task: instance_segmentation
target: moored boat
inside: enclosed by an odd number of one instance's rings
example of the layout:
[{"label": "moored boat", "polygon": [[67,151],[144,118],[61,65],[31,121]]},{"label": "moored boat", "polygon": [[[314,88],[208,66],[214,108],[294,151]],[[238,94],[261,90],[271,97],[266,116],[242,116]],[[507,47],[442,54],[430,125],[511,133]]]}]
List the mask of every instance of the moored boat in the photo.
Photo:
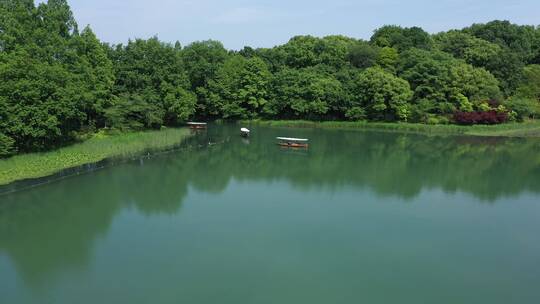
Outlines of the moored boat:
[{"label": "moored boat", "polygon": [[298,148],[308,148],[309,144],[308,143],[309,139],[294,138],[282,137],[277,137],[278,141],[279,139],[278,145],[283,146],[281,147]]},{"label": "moored boat", "polygon": [[242,137],[249,137],[250,133],[250,130],[246,128],[241,128],[240,131],[242,133],[240,133]]},{"label": "moored boat", "polygon": [[198,130],[202,129],[206,129],[207,127],[207,123],[199,122],[188,122],[187,124],[190,128],[191,129]]}]

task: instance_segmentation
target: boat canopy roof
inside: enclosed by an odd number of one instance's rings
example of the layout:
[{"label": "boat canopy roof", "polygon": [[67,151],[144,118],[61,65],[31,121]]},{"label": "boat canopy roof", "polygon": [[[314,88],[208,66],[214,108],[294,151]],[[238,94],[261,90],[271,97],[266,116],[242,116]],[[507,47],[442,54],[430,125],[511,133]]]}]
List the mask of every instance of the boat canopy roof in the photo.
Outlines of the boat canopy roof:
[{"label": "boat canopy roof", "polygon": [[281,137],[277,137],[278,140],[290,142],[307,142],[310,140],[308,139],[293,138]]},{"label": "boat canopy roof", "polygon": [[191,125],[207,125],[207,123],[199,122],[189,122],[186,124]]},{"label": "boat canopy roof", "polygon": [[241,132],[245,132],[248,133],[251,131],[249,129],[245,128],[241,128]]}]

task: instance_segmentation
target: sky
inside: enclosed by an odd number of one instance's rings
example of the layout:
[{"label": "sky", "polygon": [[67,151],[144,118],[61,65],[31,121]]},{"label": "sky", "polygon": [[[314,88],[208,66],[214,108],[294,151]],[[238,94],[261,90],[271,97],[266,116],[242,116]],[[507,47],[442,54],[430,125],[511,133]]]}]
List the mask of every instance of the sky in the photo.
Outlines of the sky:
[{"label": "sky", "polygon": [[540,0],[356,0],[221,0],[68,0],[80,28],[89,25],[101,40],[110,43],[125,43],[128,39],[158,37],[164,41],[171,42],[180,41],[183,46],[195,41],[213,39],[221,41],[229,49],[240,49],[247,45],[253,47],[270,47],[287,42],[292,36],[309,34],[317,36],[340,34],[356,38],[368,39],[376,28],[389,24],[405,26],[419,26],[432,33],[468,26],[473,23],[482,23],[497,19],[510,21],[519,24],[540,25]]}]

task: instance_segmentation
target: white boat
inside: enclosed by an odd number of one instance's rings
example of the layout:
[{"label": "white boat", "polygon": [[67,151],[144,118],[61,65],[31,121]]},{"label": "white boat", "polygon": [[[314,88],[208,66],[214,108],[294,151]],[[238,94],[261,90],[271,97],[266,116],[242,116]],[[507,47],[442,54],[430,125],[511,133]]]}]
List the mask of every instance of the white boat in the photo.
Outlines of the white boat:
[{"label": "white boat", "polygon": [[278,140],[290,142],[307,142],[310,140],[308,139],[293,138],[281,137],[277,137]]},{"label": "white boat", "polygon": [[250,133],[250,130],[246,128],[242,128],[240,129],[241,133],[241,136],[246,137],[248,137]]},{"label": "white boat", "polygon": [[207,123],[199,122],[188,122],[187,125],[192,129],[206,129],[207,127]]},{"label": "white boat", "polygon": [[278,141],[279,139],[278,145],[283,146],[281,147],[300,148],[307,148],[309,147],[308,143],[309,139],[294,138],[282,137],[277,137]]}]

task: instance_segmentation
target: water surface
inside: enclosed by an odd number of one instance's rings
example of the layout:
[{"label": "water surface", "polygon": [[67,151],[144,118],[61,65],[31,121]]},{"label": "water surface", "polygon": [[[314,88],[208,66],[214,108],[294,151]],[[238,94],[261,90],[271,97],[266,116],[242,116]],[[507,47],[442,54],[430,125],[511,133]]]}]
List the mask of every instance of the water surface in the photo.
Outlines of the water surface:
[{"label": "water surface", "polygon": [[[173,153],[150,159],[143,159],[0,197],[0,303],[376,303],[540,303],[540,141],[532,139],[491,139],[468,137],[430,137],[418,135],[354,131],[254,128],[250,140],[240,138],[236,126],[213,126],[208,132],[198,135],[196,141],[218,143],[207,148]],[[275,136],[309,137],[311,142],[310,150],[288,150],[275,145]]]}]

